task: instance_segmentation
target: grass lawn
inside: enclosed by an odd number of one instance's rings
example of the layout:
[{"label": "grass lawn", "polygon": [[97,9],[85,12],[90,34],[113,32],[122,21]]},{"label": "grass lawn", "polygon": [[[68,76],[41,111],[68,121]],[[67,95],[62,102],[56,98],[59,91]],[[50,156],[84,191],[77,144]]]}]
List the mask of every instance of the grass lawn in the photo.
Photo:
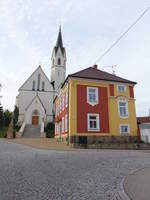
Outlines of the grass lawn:
[{"label": "grass lawn", "polygon": [[0,138],[4,138],[6,136],[8,128],[7,127],[3,127],[1,128],[0,129]]}]

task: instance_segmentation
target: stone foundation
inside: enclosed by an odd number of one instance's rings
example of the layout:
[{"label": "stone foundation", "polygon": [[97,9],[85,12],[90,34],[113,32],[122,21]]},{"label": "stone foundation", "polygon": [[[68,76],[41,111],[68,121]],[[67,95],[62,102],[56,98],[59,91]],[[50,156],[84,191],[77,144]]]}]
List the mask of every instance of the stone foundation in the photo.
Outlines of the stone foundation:
[{"label": "stone foundation", "polygon": [[123,149],[137,149],[139,147],[138,140],[136,136],[72,136],[69,138],[69,142],[70,146],[71,146],[75,148],[102,148]]}]

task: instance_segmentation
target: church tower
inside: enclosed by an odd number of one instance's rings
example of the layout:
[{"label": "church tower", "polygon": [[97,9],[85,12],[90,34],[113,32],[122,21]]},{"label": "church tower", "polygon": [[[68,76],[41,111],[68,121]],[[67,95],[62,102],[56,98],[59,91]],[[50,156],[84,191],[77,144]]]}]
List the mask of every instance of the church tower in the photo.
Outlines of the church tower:
[{"label": "church tower", "polygon": [[59,28],[59,32],[57,40],[56,45],[53,50],[52,55],[52,59],[51,57],[52,62],[51,69],[51,81],[54,85],[55,91],[58,91],[61,87],[64,81],[65,81],[66,73],[66,52],[64,47],[63,46],[63,42],[62,38],[61,27]]}]

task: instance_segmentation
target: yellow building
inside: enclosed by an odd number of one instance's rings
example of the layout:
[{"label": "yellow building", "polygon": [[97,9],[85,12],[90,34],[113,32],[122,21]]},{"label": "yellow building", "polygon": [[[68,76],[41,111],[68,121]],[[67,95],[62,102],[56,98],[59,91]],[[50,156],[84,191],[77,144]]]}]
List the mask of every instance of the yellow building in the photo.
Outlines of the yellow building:
[{"label": "yellow building", "polygon": [[128,138],[131,140],[137,140],[137,127],[135,107],[134,91],[133,88],[136,83],[122,78],[112,74],[99,70],[96,65],[95,66],[87,68],[74,74],[68,75],[63,85],[59,94],[55,100],[56,109],[55,120],[55,137],[66,140],[69,144],[74,143],[81,144],[86,143],[90,144],[96,142],[106,142],[112,140],[122,140],[122,138]]}]

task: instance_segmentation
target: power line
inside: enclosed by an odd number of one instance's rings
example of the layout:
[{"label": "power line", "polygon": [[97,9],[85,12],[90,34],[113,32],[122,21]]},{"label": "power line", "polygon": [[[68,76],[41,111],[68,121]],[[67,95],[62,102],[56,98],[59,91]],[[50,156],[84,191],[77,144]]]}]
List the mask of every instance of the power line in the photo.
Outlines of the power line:
[{"label": "power line", "polygon": [[136,20],[135,22],[134,20],[134,23],[130,25],[126,31],[122,33],[120,37],[105,51],[96,61],[95,63],[100,62],[98,61],[102,60],[103,57],[109,52],[110,52],[113,47],[117,45],[117,44],[130,30],[136,25],[138,21],[140,21],[141,18],[149,11],[150,7],[148,7],[148,8],[144,10],[144,11]]}]

